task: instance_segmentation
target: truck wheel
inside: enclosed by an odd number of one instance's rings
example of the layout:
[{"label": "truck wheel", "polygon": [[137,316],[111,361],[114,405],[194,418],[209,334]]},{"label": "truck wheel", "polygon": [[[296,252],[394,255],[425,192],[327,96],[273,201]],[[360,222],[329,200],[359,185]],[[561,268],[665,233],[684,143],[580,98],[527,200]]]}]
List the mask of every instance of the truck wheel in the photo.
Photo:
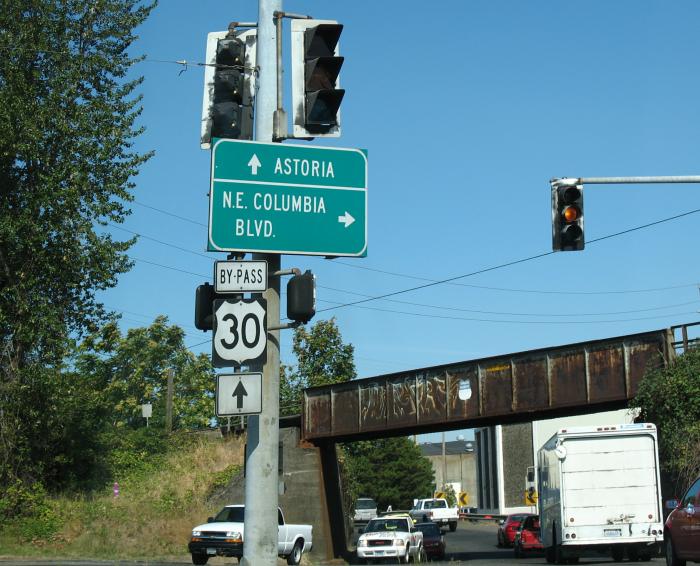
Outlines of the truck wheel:
[{"label": "truck wheel", "polygon": [[630,561],[634,562],[639,560],[639,552],[638,548],[634,547],[629,547],[627,550],[627,556]]},{"label": "truck wheel", "polygon": [[545,558],[547,563],[552,564],[555,562],[554,549],[553,547],[547,547],[545,550]]},{"label": "truck wheel", "polygon": [[402,562],[408,564],[410,560],[410,551],[409,553],[410,548],[408,544],[405,549],[405,554]]},{"label": "truck wheel", "polygon": [[676,553],[673,543],[672,539],[669,535],[666,541],[666,562],[667,566],[686,566],[686,561],[679,558]]},{"label": "truck wheel", "polygon": [[195,565],[204,565],[206,564],[208,560],[208,556],[205,554],[194,554],[193,552],[192,557],[192,563]]},{"label": "truck wheel", "polygon": [[449,524],[449,528],[450,532],[455,532],[457,528],[457,522],[450,522]]},{"label": "truck wheel", "polygon": [[567,559],[563,556],[562,545],[558,544],[554,547],[555,563],[558,564],[563,564],[567,563]]},{"label": "truck wheel", "polygon": [[618,545],[613,545],[611,551],[612,559],[616,562],[621,562],[624,558],[624,549],[623,547]]},{"label": "truck wheel", "polygon": [[294,546],[291,552],[287,558],[287,565],[298,565],[300,564],[303,548],[303,541],[297,541]]}]

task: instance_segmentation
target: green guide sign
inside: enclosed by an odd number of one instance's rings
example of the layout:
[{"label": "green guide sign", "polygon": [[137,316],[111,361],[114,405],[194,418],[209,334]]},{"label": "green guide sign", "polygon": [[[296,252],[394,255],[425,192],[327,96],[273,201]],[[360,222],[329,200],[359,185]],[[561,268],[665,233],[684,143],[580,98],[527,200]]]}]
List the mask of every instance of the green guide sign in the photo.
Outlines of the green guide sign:
[{"label": "green guide sign", "polygon": [[360,150],[219,139],[213,144],[212,153],[208,250],[335,256],[367,256],[367,155]]}]

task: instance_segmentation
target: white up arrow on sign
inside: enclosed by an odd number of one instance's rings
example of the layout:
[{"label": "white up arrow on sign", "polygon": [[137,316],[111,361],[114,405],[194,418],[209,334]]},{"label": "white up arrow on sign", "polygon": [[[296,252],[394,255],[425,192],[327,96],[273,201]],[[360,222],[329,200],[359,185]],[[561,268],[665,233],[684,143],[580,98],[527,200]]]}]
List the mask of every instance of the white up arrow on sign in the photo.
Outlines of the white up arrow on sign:
[{"label": "white up arrow on sign", "polygon": [[258,158],[256,154],[253,154],[247,165],[251,167],[251,171],[252,175],[257,175],[258,168],[261,167],[261,163]]}]

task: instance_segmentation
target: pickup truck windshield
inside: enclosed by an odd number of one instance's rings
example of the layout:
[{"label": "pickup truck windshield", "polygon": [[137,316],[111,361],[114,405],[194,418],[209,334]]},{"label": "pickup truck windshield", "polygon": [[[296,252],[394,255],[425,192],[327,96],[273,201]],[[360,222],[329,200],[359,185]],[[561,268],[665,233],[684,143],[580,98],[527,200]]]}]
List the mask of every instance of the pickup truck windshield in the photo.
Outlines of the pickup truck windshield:
[{"label": "pickup truck windshield", "polygon": [[244,523],[244,507],[226,507],[218,513],[214,519],[214,522],[237,522]]},{"label": "pickup truck windshield", "polygon": [[402,531],[406,532],[409,531],[407,520],[403,519],[373,519],[368,524],[364,532],[375,532],[398,531]]}]

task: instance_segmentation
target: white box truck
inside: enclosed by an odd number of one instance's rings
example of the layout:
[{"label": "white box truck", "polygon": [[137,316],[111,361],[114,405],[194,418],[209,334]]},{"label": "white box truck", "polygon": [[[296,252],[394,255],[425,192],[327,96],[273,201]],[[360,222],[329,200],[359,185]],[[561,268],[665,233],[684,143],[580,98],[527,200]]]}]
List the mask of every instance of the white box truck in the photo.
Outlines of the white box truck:
[{"label": "white box truck", "polygon": [[542,540],[548,563],[577,562],[579,557],[591,551],[609,554],[617,561],[622,560],[626,554],[630,560],[647,560],[656,555],[663,540],[663,522],[659,475],[656,425],[645,423],[628,424],[560,429],[543,446],[538,453],[539,508]]}]

